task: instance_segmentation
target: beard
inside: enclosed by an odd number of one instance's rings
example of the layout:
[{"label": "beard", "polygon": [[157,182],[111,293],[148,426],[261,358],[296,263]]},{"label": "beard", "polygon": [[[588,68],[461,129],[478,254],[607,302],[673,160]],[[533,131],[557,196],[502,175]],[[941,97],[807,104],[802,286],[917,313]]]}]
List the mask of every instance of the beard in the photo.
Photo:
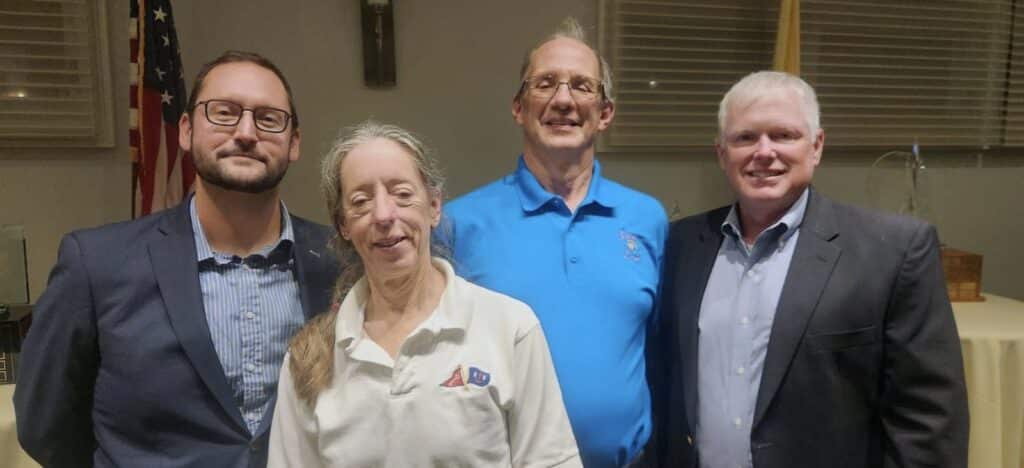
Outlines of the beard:
[{"label": "beard", "polygon": [[219,157],[216,153],[212,154],[200,154],[193,145],[192,156],[197,175],[205,182],[226,190],[254,194],[264,193],[277,187],[287,172],[288,164],[286,158],[281,166],[276,166],[270,163],[273,158],[263,158],[263,163],[266,170],[261,177],[249,179],[244,179],[231,174],[228,168],[218,164]]}]

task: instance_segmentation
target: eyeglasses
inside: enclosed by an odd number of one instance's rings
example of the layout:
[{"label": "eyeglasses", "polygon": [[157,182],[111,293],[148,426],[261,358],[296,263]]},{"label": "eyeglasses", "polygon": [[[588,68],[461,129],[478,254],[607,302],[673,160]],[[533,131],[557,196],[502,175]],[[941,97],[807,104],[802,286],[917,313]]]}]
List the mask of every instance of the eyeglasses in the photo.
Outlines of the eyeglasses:
[{"label": "eyeglasses", "polygon": [[585,76],[573,76],[566,80],[559,80],[555,75],[547,74],[531,77],[524,80],[520,90],[521,94],[525,89],[531,96],[545,100],[550,99],[555,95],[562,84],[566,85],[573,99],[578,103],[591,102],[604,94],[603,86],[596,79]]},{"label": "eyeglasses", "polygon": [[255,126],[260,130],[271,133],[280,133],[286,130],[292,117],[289,113],[283,110],[271,107],[265,107],[247,108],[235,102],[224,100],[209,100],[198,102],[195,107],[203,106],[206,119],[212,124],[223,126],[235,126],[240,122],[244,111],[251,111]]}]

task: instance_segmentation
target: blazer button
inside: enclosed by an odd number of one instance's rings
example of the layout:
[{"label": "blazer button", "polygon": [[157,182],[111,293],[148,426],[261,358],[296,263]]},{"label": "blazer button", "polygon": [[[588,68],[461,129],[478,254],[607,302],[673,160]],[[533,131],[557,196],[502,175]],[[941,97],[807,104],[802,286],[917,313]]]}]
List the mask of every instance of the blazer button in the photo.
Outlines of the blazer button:
[{"label": "blazer button", "polygon": [[687,435],[687,441],[690,446],[694,445],[693,444],[693,440],[691,435]]}]

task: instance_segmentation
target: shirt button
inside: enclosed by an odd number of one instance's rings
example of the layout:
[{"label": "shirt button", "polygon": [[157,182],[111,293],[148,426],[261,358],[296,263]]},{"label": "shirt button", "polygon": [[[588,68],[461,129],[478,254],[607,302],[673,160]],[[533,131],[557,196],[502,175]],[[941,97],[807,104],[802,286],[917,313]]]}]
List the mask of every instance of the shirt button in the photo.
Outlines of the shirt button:
[{"label": "shirt button", "polygon": [[254,371],[255,369],[255,365],[251,363],[247,363],[246,365],[245,363],[245,369],[249,371]]},{"label": "shirt button", "polygon": [[571,257],[570,260],[570,262],[574,264],[577,263],[578,263],[578,257]]},{"label": "shirt button", "polygon": [[747,317],[742,317],[740,321],[741,324],[745,325],[749,323],[749,318]]},{"label": "shirt button", "polygon": [[733,419],[733,422],[734,426],[739,427],[741,427],[742,422],[741,418],[737,417]]},{"label": "shirt button", "polygon": [[245,315],[246,318],[251,320],[255,318],[255,314],[252,312],[246,312]]},{"label": "shirt button", "polygon": [[736,373],[739,375],[743,375],[745,373],[745,369],[744,367],[740,367],[736,369]]}]

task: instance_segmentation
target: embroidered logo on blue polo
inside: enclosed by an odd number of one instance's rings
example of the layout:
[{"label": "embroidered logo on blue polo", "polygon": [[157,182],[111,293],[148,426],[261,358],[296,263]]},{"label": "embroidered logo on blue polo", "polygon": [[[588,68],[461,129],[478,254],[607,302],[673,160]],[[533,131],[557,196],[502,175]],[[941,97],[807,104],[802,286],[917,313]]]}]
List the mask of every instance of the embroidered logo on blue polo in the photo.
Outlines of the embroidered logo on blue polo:
[{"label": "embroidered logo on blue polo", "polygon": [[476,367],[468,367],[468,375],[463,371],[463,367],[459,365],[454,370],[450,376],[439,386],[452,388],[457,387],[464,387],[468,385],[474,385],[480,387],[484,387],[488,385],[491,378],[490,374]]},{"label": "embroidered logo on blue polo", "polygon": [[625,243],[625,252],[624,257],[627,259],[635,262],[641,259],[640,250],[641,246],[638,238],[633,234],[620,229],[619,236]]}]

